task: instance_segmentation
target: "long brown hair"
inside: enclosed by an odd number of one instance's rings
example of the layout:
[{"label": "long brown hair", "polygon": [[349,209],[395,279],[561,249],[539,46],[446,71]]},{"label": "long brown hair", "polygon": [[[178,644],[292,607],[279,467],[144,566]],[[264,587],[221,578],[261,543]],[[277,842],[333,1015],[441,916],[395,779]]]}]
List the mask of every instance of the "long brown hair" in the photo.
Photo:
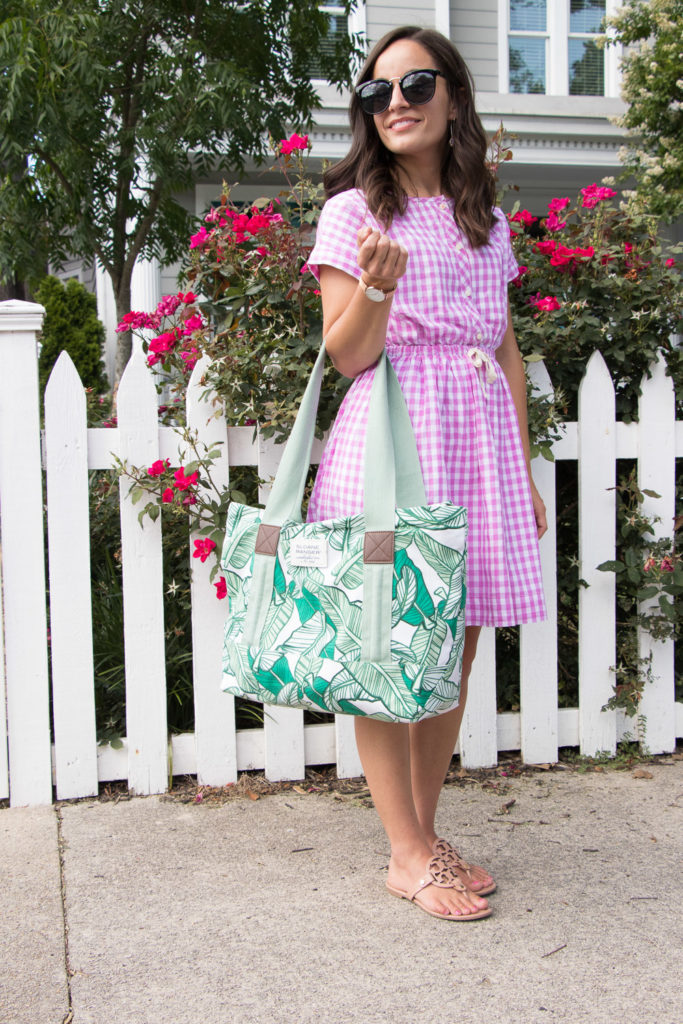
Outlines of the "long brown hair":
[{"label": "long brown hair", "polygon": [[[432,56],[436,68],[445,75],[450,98],[456,106],[457,116],[453,123],[453,145],[445,144],[441,178],[442,192],[454,200],[454,219],[474,247],[485,245],[495,220],[492,211],[495,201],[495,182],[486,164],[487,140],[474,105],[474,85],[468,68],[455,46],[438,31],[411,26],[403,26],[388,33],[378,41],[368,56],[356,84],[372,79],[375,62],[383,52],[396,41],[410,39],[423,46]],[[353,188],[361,189],[374,216],[388,228],[395,214],[405,212],[408,196],[399,181],[393,156],[380,140],[371,115],[364,113],[357,95],[353,91],[349,111],[352,136],[351,147],[347,155],[324,174],[324,185],[328,197]]]}]

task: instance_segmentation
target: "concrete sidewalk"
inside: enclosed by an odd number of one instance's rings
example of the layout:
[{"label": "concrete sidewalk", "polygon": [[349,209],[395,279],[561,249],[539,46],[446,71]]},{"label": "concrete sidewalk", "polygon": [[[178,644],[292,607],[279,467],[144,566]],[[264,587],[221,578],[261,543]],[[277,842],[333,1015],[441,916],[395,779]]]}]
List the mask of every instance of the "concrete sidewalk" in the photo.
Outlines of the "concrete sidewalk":
[{"label": "concrete sidewalk", "polygon": [[292,792],[215,806],[141,798],[117,804],[83,801],[52,808],[0,810],[0,849],[3,882],[0,898],[0,1023],[5,1024],[345,1024],[550,1024],[678,1024],[682,1021],[683,931],[681,921],[683,826],[683,761],[645,766],[652,778],[636,778],[633,771],[582,774],[558,770],[520,775],[502,792],[478,783],[446,787],[440,807],[441,831],[493,871],[499,884],[490,919],[463,924],[441,922],[384,892],[388,848],[375,812],[356,800]]}]

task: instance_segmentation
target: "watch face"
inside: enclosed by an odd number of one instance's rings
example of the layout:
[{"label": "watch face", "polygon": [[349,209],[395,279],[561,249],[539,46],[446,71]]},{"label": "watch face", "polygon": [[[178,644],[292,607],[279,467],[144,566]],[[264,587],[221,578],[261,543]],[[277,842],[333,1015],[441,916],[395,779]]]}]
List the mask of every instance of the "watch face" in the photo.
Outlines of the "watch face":
[{"label": "watch face", "polygon": [[371,300],[377,302],[381,302],[385,300],[386,296],[384,292],[380,289],[370,286],[368,286],[365,291],[366,296]]}]

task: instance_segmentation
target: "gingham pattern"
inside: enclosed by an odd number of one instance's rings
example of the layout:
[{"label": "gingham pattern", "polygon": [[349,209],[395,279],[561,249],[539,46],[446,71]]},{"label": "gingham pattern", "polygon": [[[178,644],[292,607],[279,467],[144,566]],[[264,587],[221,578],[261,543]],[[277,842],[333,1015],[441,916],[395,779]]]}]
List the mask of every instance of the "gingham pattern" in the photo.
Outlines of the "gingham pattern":
[{"label": "gingham pattern", "polygon": [[[409,200],[405,216],[395,218],[388,234],[405,245],[409,253],[408,268],[394,297],[387,333],[387,351],[402,387],[417,440],[428,503],[448,500],[467,507],[469,523],[466,618],[468,625],[502,626],[543,620],[545,613],[536,529],[515,409],[505,376],[494,357],[507,325],[507,284],[518,272],[504,215],[498,209],[488,245],[474,251],[452,218],[452,202],[442,197]],[[353,514],[362,510],[363,451],[373,369],[356,377],[338,414],[321,463],[309,507],[309,522]],[[361,193],[355,190],[334,197],[325,204],[309,265],[316,275],[321,264],[333,265],[358,278],[356,234],[363,222],[377,227]]]}]

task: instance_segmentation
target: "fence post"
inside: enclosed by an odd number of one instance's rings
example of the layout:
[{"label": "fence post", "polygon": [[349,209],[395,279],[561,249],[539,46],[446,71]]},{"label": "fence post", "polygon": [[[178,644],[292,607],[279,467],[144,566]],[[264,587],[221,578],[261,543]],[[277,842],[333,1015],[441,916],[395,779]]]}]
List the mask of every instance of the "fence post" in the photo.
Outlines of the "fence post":
[{"label": "fence post", "polygon": [[616,660],[615,574],[596,570],[599,563],[615,558],[616,525],[615,518],[616,447],[615,392],[608,369],[601,354],[595,351],[589,360],[585,375],[579,387],[578,404],[579,575],[589,586],[579,588],[579,734],[581,754],[594,757],[599,751],[616,752],[616,712],[600,710],[613,694],[614,676],[612,669]]},{"label": "fence post", "polygon": [[[675,395],[672,379],[666,375],[664,362],[661,355],[651,369],[651,379],[643,378],[639,409],[638,440],[638,484],[641,489],[653,490],[660,495],[659,499],[645,495],[642,510],[645,515],[660,518],[653,526],[655,540],[672,536],[675,511],[675,462],[676,452]],[[674,665],[674,639],[655,640],[643,629],[638,630],[638,653],[641,658],[650,658],[651,681],[645,685],[639,711],[646,722],[640,738],[642,746],[652,754],[673,751],[676,747]],[[641,603],[639,611],[646,614],[650,607],[658,608],[656,599]]]},{"label": "fence post", "polygon": [[[267,780],[274,781],[305,778],[305,761],[303,711],[271,705],[264,708],[264,727],[265,773]],[[275,475],[284,447],[274,443],[272,439],[265,440],[259,432],[258,439],[258,472],[261,483],[259,489],[259,501],[265,505],[269,494],[272,480]]]},{"label": "fence post", "polygon": [[[134,505],[129,494],[130,481],[122,476],[120,483],[121,529],[126,695],[126,725],[128,748],[128,780],[131,791],[144,795],[166,790],[168,758],[161,527],[160,517],[155,523],[148,518],[140,525],[138,514],[142,504]],[[159,458],[159,434],[156,391],[139,343],[134,341],[133,353],[121,379],[117,403],[120,457],[131,466],[147,467]]]},{"label": "fence post", "polygon": [[468,686],[468,695],[460,731],[459,748],[462,767],[471,768],[491,767],[498,763],[497,720],[496,669],[495,628],[482,628],[477,648],[477,655],[473,664]]},{"label": "fence post", "polygon": [[86,395],[77,371],[67,352],[63,351],[57,360],[45,389],[45,440],[49,558],[51,655],[54,735],[57,798],[67,799],[98,794],[98,782],[93,653]]},{"label": "fence post", "polygon": [[44,308],[36,304],[12,300],[0,303],[0,387],[0,494],[3,598],[5,622],[5,654],[9,745],[10,799],[12,805],[50,804],[52,800],[52,787],[44,552],[43,502],[36,334],[41,328]]},{"label": "fence post", "polygon": [[[217,787],[235,781],[237,777],[237,761],[234,698],[221,690],[223,638],[227,600],[219,601],[209,580],[212,560],[203,563],[190,555],[191,579],[193,681],[195,716],[195,739],[198,783]],[[197,431],[198,441],[209,446],[217,442],[222,443],[221,457],[212,463],[211,476],[216,487],[226,490],[229,485],[228,431],[222,409],[219,416],[214,415],[216,410],[203,398],[205,388],[200,381],[211,360],[205,355],[194,367],[187,389],[187,421],[189,429]],[[196,530],[190,533],[190,548],[194,550],[193,540],[200,536]]]},{"label": "fence post", "polygon": [[[539,456],[533,462],[532,471],[535,484],[545,503],[549,529],[541,541],[540,550],[543,583],[547,613],[546,622],[523,625],[520,629],[520,666],[521,750],[523,762],[530,763],[556,762],[558,754],[558,678],[556,532],[555,464]],[[528,374],[540,394],[552,396],[555,390],[543,362],[529,363]]]}]

